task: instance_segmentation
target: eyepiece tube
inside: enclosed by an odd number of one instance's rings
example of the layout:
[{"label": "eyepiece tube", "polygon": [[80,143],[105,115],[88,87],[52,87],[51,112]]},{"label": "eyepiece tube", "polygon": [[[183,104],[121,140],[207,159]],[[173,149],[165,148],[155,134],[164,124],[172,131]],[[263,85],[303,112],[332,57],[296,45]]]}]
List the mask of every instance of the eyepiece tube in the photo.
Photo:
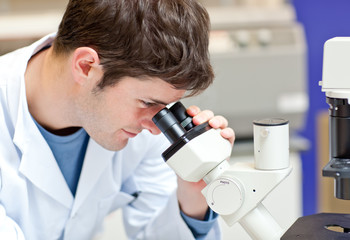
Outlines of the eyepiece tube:
[{"label": "eyepiece tube", "polygon": [[176,119],[178,119],[178,120],[183,128],[188,131],[189,130],[196,126],[192,123],[192,117],[191,117],[186,113],[186,109],[182,103],[181,102],[177,102],[172,106],[168,109],[172,112]]},{"label": "eyepiece tube", "polygon": [[152,120],[161,131],[167,138],[170,142],[171,144],[173,143],[183,135],[187,132],[186,131],[180,124],[173,114],[166,108],[164,108],[155,115],[152,119]]}]

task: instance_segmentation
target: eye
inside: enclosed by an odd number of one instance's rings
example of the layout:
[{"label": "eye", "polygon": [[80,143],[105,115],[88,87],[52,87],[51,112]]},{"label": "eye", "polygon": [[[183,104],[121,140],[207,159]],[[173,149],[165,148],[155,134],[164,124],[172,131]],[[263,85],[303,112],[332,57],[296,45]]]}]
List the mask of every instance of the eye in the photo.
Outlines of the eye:
[{"label": "eye", "polygon": [[152,107],[156,105],[156,103],[150,102],[144,100],[140,100],[143,106],[147,108]]}]

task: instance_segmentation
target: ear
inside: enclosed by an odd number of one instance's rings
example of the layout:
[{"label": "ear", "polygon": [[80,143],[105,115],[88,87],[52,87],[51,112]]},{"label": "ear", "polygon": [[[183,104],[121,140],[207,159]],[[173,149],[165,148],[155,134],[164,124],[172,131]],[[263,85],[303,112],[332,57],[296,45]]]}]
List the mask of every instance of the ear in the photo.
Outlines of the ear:
[{"label": "ear", "polygon": [[74,81],[78,83],[79,84],[84,84],[89,77],[92,77],[96,70],[100,70],[101,69],[99,65],[100,64],[100,60],[98,55],[96,51],[93,49],[89,47],[81,47],[76,49],[73,53],[72,58],[72,71],[74,79]]}]

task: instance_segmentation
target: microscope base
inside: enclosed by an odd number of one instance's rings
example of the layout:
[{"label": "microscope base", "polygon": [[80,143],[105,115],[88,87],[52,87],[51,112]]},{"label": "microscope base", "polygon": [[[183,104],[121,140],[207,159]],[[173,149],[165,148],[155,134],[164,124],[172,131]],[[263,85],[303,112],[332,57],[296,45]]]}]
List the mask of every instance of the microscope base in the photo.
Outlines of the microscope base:
[{"label": "microscope base", "polygon": [[[350,239],[350,214],[322,213],[318,214],[302,217],[297,220],[286,232],[282,237],[281,240],[339,240]],[[330,227],[336,227],[343,230],[343,232],[339,232],[328,229]]]}]

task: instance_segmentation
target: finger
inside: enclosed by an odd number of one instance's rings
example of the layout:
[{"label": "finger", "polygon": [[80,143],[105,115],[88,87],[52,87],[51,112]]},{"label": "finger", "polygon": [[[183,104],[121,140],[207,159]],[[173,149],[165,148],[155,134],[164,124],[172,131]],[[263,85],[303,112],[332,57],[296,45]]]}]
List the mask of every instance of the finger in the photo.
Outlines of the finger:
[{"label": "finger", "polygon": [[187,109],[187,113],[192,117],[198,114],[198,112],[199,114],[201,110],[200,109],[198,106],[193,105],[188,108]]},{"label": "finger", "polygon": [[209,121],[209,125],[214,128],[221,128],[223,129],[227,127],[228,126],[228,122],[227,119],[222,116],[215,116]]},{"label": "finger", "polygon": [[235,140],[235,134],[232,128],[226,128],[222,130],[221,129],[220,135],[221,133],[221,136],[228,140],[232,145],[233,145],[233,144]]},{"label": "finger", "polygon": [[193,123],[196,125],[198,125],[208,121],[214,117],[214,113],[211,111],[209,110],[205,110],[198,113],[198,114],[193,117]]}]

